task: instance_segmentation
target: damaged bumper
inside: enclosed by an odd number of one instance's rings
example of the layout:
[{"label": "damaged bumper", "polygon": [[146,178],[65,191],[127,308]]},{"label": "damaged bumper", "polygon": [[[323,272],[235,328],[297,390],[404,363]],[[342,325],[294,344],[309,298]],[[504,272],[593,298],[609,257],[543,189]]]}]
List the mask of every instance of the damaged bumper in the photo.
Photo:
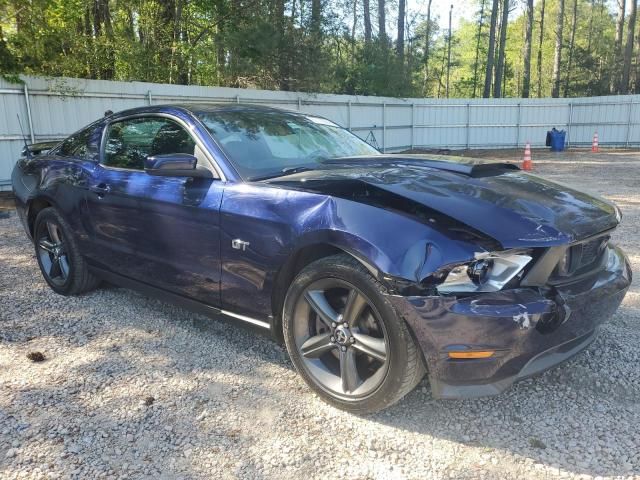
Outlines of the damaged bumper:
[{"label": "damaged bumper", "polygon": [[[547,289],[523,288],[456,298],[447,296],[418,297],[391,296],[391,300],[409,323],[424,353],[434,397],[442,398],[465,398],[498,394],[519,380],[544,371],[567,360],[588,346],[597,334],[599,325],[613,315],[622,301],[631,282],[631,271],[624,253],[615,246],[609,246],[606,268],[590,276],[567,285]],[[471,359],[450,358],[448,351],[495,350],[491,357]]]}]

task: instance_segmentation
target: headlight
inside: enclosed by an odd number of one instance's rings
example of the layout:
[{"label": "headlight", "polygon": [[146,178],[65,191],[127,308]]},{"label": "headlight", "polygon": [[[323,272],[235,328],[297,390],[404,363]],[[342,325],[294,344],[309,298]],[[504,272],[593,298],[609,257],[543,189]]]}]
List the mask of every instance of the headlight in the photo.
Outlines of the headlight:
[{"label": "headlight", "polygon": [[567,248],[565,253],[559,261],[553,273],[554,276],[565,277],[569,276],[571,270],[571,266],[572,248]]},{"label": "headlight", "polygon": [[472,262],[456,266],[449,271],[444,280],[437,288],[440,293],[459,293],[490,292],[500,290],[519,274],[532,259],[527,253],[499,252],[486,255]]},{"label": "headlight", "polygon": [[622,219],[622,212],[620,208],[616,205],[614,205],[615,212],[617,223],[621,223]]}]

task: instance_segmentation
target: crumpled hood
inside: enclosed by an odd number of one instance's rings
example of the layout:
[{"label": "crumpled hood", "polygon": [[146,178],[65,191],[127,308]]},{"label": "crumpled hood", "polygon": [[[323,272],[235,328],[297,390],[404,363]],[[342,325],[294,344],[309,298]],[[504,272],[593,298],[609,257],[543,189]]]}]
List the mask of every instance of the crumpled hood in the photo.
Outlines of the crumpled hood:
[{"label": "crumpled hood", "polygon": [[[368,195],[350,198],[351,192],[365,185],[379,191],[390,193],[389,209],[398,204],[398,198],[417,203],[447,216],[495,239],[506,248],[560,245],[576,241],[615,227],[618,222],[615,205],[607,201],[521,171],[497,163],[484,174],[473,175],[472,167],[489,163],[451,157],[435,160],[426,157],[390,155],[366,158],[336,159],[325,169],[305,172],[269,180],[270,184],[328,194],[365,203]],[[383,194],[375,205],[385,208]],[[470,166],[469,171],[461,173],[460,165]]]}]

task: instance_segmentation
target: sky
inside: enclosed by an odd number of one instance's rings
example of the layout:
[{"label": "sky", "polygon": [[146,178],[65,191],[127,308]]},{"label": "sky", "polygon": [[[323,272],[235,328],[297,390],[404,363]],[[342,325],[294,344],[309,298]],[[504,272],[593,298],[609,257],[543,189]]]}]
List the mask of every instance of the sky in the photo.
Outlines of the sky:
[{"label": "sky", "polygon": [[[473,0],[432,0],[432,16],[438,15],[441,28],[448,28],[448,16],[450,7],[453,3],[452,22],[452,28],[456,29],[461,19],[472,19],[476,14],[478,9],[477,2]],[[428,0],[407,0],[407,6],[409,13],[418,12],[426,16]],[[515,4],[516,8],[510,12],[510,18],[515,18],[523,12],[524,8],[524,1],[520,0],[510,0],[511,9]],[[607,3],[612,10],[615,11],[615,0],[608,0]],[[631,1],[626,1],[626,8],[627,14],[629,13]],[[490,2],[487,0],[487,8],[490,8]],[[535,0],[536,4],[540,0]]]},{"label": "sky", "polygon": [[[441,27],[448,27],[448,18],[450,6],[453,4],[452,21],[452,26],[455,30],[462,18],[473,18],[476,8],[473,1],[467,0],[459,0],[455,1],[447,0],[432,0],[432,18],[438,16]],[[407,6],[410,12],[417,12],[426,16],[428,0],[407,0]]]}]

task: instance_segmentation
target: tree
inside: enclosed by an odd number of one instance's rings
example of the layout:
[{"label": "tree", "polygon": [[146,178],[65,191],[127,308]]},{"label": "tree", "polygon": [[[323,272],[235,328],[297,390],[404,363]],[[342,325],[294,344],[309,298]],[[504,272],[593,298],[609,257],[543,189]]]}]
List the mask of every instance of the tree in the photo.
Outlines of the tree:
[{"label": "tree", "polygon": [[[475,56],[474,64],[473,81],[473,89],[472,98],[476,98],[476,93],[478,78],[477,76],[478,72],[480,53],[480,47],[482,31],[484,16],[485,4],[486,0],[482,0],[482,1],[479,13],[479,18],[476,41]],[[430,0],[429,4],[430,6],[431,0]]]},{"label": "tree", "polygon": [[115,58],[113,52],[113,29],[111,21],[111,15],[108,0],[95,0],[93,7],[93,31],[94,37],[99,40],[100,54],[105,56],[106,60],[101,66],[99,73],[99,78],[107,80],[113,79],[115,74]]},{"label": "tree", "polygon": [[532,36],[534,13],[534,5],[533,0],[527,0],[525,31],[525,41],[523,55],[523,64],[524,62],[523,73],[522,96],[524,99],[529,97],[531,78],[531,60],[532,40]]},{"label": "tree", "polygon": [[587,52],[591,54],[591,50],[593,35],[593,26],[594,20],[595,4],[596,0],[590,0],[590,12],[589,19],[588,36],[587,41],[588,43],[587,48]]},{"label": "tree", "polygon": [[424,47],[423,62],[424,66],[423,87],[422,92],[423,96],[426,96],[427,85],[429,74],[429,58],[431,38],[431,10],[432,0],[428,0],[427,12],[426,25]]},{"label": "tree", "polygon": [[450,7],[449,16],[449,23],[447,43],[447,62],[446,85],[446,98],[449,98],[450,88],[450,81],[451,59],[451,51],[452,29],[452,19],[453,3]]},{"label": "tree", "polygon": [[405,18],[406,14],[405,7],[405,0],[399,0],[398,5],[397,34],[396,51],[399,57],[402,58],[404,57],[404,48],[405,26]]},{"label": "tree", "polygon": [[545,0],[542,0],[541,3],[540,26],[540,32],[538,45],[537,62],[537,77],[538,81],[537,86],[537,97],[540,98],[542,97],[542,55],[543,49],[544,31],[545,9]]},{"label": "tree", "polygon": [[500,25],[500,41],[499,46],[498,59],[495,70],[494,89],[494,98],[500,98],[502,95],[502,83],[505,60],[505,52],[507,36],[509,9],[509,0],[503,0],[502,7],[502,19]]},{"label": "tree", "polygon": [[564,90],[564,97],[568,96],[569,87],[571,79],[573,57],[574,51],[576,30],[577,26],[578,10],[578,0],[574,0],[573,4],[572,13],[572,25],[571,32],[568,55],[568,59],[566,71],[565,85]]},{"label": "tree", "polygon": [[634,36],[636,19],[637,5],[637,0],[631,0],[627,38],[624,54],[622,76],[620,88],[620,93],[626,94],[630,92],[630,76],[634,42]]},{"label": "tree", "polygon": [[487,59],[485,71],[485,80],[483,94],[483,98],[489,98],[491,93],[491,83],[494,63],[495,41],[497,17],[499,5],[499,0],[493,0],[490,23],[490,28],[488,46]]},{"label": "tree", "polygon": [[363,0],[363,14],[365,41],[368,45],[371,41],[372,35],[371,21],[370,10],[370,0]]},{"label": "tree", "polygon": [[311,22],[310,29],[312,35],[319,35],[321,30],[321,0],[312,0]]},{"label": "tree", "polygon": [[18,63],[17,61],[9,49],[3,35],[2,27],[0,24],[0,71],[4,74],[13,74],[18,68]]},{"label": "tree", "polygon": [[[285,48],[279,48],[279,84],[280,90],[286,91],[290,90],[290,84],[289,59]],[[284,47],[284,43],[286,42],[285,25],[286,22],[285,17],[285,0],[275,0],[275,24],[277,29],[277,33],[279,41],[279,47]]]},{"label": "tree", "polygon": [[564,0],[559,0],[558,5],[556,28],[556,37],[554,59],[554,64],[552,78],[552,92],[551,96],[554,98],[559,98],[560,82],[560,75],[561,61],[563,42],[564,11]]},{"label": "tree", "polygon": [[615,56],[614,73],[611,80],[610,87],[610,92],[612,93],[619,92],[621,79],[620,74],[620,69],[619,67],[622,62],[622,46],[624,31],[625,12],[626,6],[626,0],[617,0],[618,10],[616,20],[616,27],[614,48]]},{"label": "tree", "polygon": [[[378,28],[371,26],[371,0],[137,0],[128,2],[111,0],[0,0],[0,74],[13,79],[16,73],[39,75],[268,89],[365,95],[470,97],[483,94],[482,73],[488,95],[512,96],[527,93],[542,96],[551,92],[557,22],[545,20],[549,10],[556,14],[559,0],[495,0],[473,0],[477,13],[473,20],[462,18],[455,28],[446,29],[446,18],[432,19],[432,0],[426,0],[426,16],[411,11],[411,3],[378,1]],[[559,68],[561,95],[603,95],[619,88],[626,59],[628,67],[627,91],[640,91],[640,47],[635,26],[630,54],[625,55],[629,37],[626,22],[620,34],[621,11],[609,10],[608,0],[569,0]],[[385,28],[386,14],[398,15],[398,39],[394,22],[393,47]],[[621,42],[620,59],[616,58],[616,40]],[[522,12],[513,8],[520,2],[526,7]]]},{"label": "tree", "polygon": [[385,4],[385,0],[378,0],[378,37],[381,42],[385,43],[387,42],[386,27],[386,14],[385,10],[386,6]]},{"label": "tree", "polygon": [[636,69],[635,85],[635,89],[634,93],[636,94],[640,94],[640,35],[638,35],[637,38],[637,48]]}]

